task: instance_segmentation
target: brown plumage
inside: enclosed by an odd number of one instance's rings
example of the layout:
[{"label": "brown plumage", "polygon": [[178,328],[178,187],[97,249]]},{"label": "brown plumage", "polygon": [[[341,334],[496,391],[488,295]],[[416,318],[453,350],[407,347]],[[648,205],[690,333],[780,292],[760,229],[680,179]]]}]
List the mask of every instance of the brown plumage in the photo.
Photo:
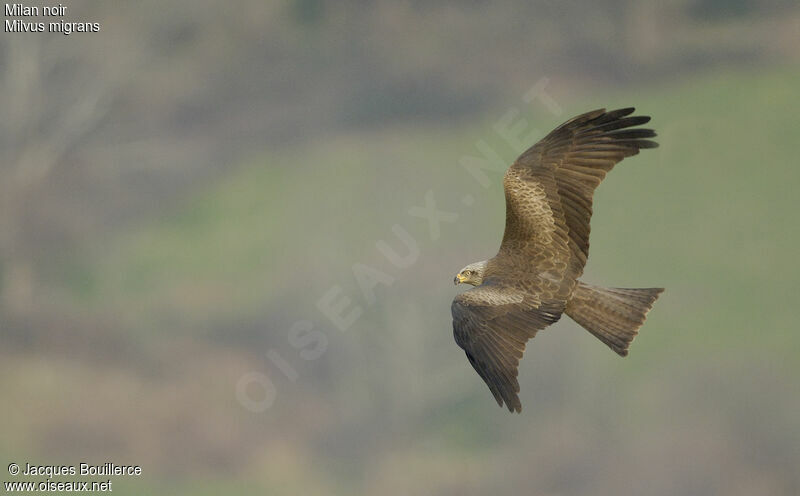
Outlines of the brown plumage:
[{"label": "brown plumage", "polygon": [[578,280],[587,261],[593,193],[608,172],[624,158],[638,153],[640,149],[658,147],[657,143],[648,139],[657,136],[653,130],[634,127],[649,122],[648,116],[631,116],[634,107],[607,112],[603,109],[586,113],[567,121],[521,155],[505,173],[506,220],[505,233],[498,253],[493,259],[468,265],[456,277],[455,283],[465,282],[477,287],[456,296],[451,306],[455,341],[464,350],[471,364],[486,383],[500,406],[504,404],[512,411],[520,411],[518,366],[527,342],[539,330],[557,321],[565,313],[623,357],[662,289],[611,289],[587,285]]}]

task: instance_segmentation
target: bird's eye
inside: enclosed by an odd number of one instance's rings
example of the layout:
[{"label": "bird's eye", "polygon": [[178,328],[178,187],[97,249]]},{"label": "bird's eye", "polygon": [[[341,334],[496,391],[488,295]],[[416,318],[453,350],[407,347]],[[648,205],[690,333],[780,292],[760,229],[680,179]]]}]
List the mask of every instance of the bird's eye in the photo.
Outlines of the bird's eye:
[{"label": "bird's eye", "polygon": [[471,270],[467,270],[466,273],[467,276],[472,275],[472,271]]}]

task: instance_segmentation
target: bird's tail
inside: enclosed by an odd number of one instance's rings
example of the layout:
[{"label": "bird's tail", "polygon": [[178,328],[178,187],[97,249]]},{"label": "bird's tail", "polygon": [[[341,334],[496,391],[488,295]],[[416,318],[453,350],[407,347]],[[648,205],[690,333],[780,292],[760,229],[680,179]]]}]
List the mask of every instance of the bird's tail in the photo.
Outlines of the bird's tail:
[{"label": "bird's tail", "polygon": [[626,356],[631,343],[638,333],[638,329],[644,324],[647,314],[664,288],[631,289],[615,288],[606,288],[588,285],[579,281],[565,309],[566,314],[621,356]]}]

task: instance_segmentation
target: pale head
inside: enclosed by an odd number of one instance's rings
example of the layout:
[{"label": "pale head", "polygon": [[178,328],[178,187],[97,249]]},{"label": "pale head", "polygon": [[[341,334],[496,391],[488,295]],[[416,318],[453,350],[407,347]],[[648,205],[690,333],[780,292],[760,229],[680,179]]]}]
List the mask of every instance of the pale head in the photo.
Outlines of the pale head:
[{"label": "pale head", "polygon": [[487,261],[479,261],[466,266],[454,277],[454,284],[466,283],[475,286],[480,285],[483,281],[485,271],[487,265]]}]

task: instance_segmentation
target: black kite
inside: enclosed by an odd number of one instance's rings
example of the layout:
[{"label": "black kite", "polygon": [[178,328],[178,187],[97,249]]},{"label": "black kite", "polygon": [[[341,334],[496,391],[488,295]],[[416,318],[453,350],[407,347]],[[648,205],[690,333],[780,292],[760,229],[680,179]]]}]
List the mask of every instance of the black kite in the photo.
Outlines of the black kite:
[{"label": "black kite", "polygon": [[648,116],[631,116],[634,107],[607,112],[603,109],[588,112],[567,121],[521,155],[505,173],[506,220],[504,236],[498,254],[492,259],[467,265],[455,278],[455,283],[468,283],[476,287],[456,296],[451,306],[455,341],[464,350],[471,364],[488,386],[500,406],[506,405],[510,411],[520,411],[518,366],[527,342],[541,329],[556,322],[565,313],[621,356],[628,355],[628,348],[663,288],[635,289],[604,288],[586,284],[578,280],[587,261],[593,193],[609,171],[624,158],[637,154],[640,149],[658,147],[657,143],[648,139],[657,136],[653,130],[633,127],[650,122]]}]

